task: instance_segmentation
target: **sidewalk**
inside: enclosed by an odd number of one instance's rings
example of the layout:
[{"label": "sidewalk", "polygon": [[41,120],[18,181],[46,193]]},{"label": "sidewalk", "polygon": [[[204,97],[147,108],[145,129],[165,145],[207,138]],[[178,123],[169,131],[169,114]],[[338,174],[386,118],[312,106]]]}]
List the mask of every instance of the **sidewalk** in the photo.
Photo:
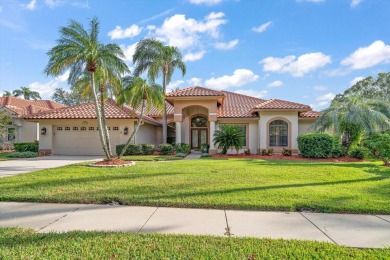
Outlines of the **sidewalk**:
[{"label": "sidewalk", "polygon": [[340,214],[303,213],[295,212],[272,212],[196,209],[124,206],[69,204],[24,203],[8,202],[0,202],[0,226],[32,228],[38,232],[64,232],[74,230],[90,231],[94,230],[109,231],[119,231],[143,233],[196,234],[241,237],[245,236],[263,238],[279,238],[323,241],[353,247],[368,247],[377,248],[390,246],[390,215],[362,215]]}]

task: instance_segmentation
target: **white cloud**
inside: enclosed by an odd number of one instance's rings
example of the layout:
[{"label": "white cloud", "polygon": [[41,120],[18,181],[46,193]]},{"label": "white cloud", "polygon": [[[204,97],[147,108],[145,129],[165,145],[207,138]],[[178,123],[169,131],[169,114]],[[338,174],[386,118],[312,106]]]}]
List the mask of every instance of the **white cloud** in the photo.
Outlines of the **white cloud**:
[{"label": "white cloud", "polygon": [[284,83],[282,81],[278,80],[276,81],[274,81],[268,84],[267,87],[270,88],[274,88],[279,87],[284,85]]},{"label": "white cloud", "polygon": [[360,76],[358,77],[356,77],[348,83],[350,84],[348,85],[352,86],[356,84],[357,82],[362,80],[365,79],[364,77]]},{"label": "white cloud", "polygon": [[258,80],[259,76],[254,73],[250,70],[244,69],[238,69],[233,72],[233,75],[225,75],[221,77],[217,78],[213,77],[205,81],[205,86],[209,88],[217,89],[222,90],[220,89],[225,89],[231,87],[239,87],[250,83]]},{"label": "white cloud", "polygon": [[328,90],[327,89],[327,87],[322,85],[320,85],[312,87],[315,89],[313,90],[322,91]]},{"label": "white cloud", "polygon": [[135,24],[134,24],[130,26],[130,27],[122,29],[121,26],[116,26],[114,30],[110,31],[108,34],[112,40],[117,39],[131,38],[136,36],[140,34],[143,28],[138,26]]},{"label": "white cloud", "polygon": [[59,2],[61,1],[57,0],[45,0],[44,3],[48,6],[52,8],[57,7],[55,6],[59,5]]},{"label": "white cloud", "polygon": [[133,44],[125,46],[127,45],[120,45],[120,46],[123,51],[125,55],[126,56],[125,61],[129,61],[132,62],[134,53],[135,53],[136,48],[137,44],[138,43],[135,43]]},{"label": "white cloud", "polygon": [[200,78],[194,77],[188,80],[187,81],[188,84],[192,86],[199,86],[203,85],[202,79]]},{"label": "white cloud", "polygon": [[175,90],[181,86],[184,82],[183,80],[178,80],[173,82],[172,82],[167,85],[166,91],[167,93]]},{"label": "white cloud", "polygon": [[372,67],[381,63],[385,63],[390,62],[390,45],[387,45],[382,41],[379,40],[374,42],[370,45],[366,47],[360,47],[349,56],[341,61],[341,65],[345,66],[349,66],[352,70],[363,69],[367,68]]},{"label": "white cloud", "polygon": [[336,95],[332,93],[328,93],[317,97],[316,100],[318,103],[318,104],[314,106],[316,108],[325,106],[330,104],[330,103],[333,99],[335,96]]},{"label": "white cloud", "polygon": [[234,91],[236,93],[246,95],[252,97],[261,98],[265,97],[268,93],[268,91],[267,90],[263,90],[259,91],[248,89],[242,89]]},{"label": "white cloud", "polygon": [[207,51],[198,51],[200,52],[192,53],[188,53],[184,55],[183,60],[184,62],[189,61],[196,61],[202,59],[206,52]]},{"label": "white cloud", "polygon": [[53,93],[55,89],[55,88],[62,87],[66,87],[66,82],[69,76],[69,71],[68,71],[62,75],[55,78],[46,83],[40,82],[34,82],[29,84],[28,86],[31,90],[36,91],[39,93],[43,100],[44,99],[50,99],[50,97]]},{"label": "white cloud", "polygon": [[221,50],[228,50],[233,48],[240,42],[238,41],[240,40],[237,39],[233,40],[229,42],[225,43],[223,42],[219,42],[215,44],[215,48]]},{"label": "white cloud", "polygon": [[359,5],[363,0],[352,0],[351,3],[351,7],[355,7]]},{"label": "white cloud", "polygon": [[252,30],[256,32],[261,33],[265,31],[272,23],[273,22],[269,21],[265,23],[260,25],[261,26],[255,27],[253,27]]},{"label": "white cloud", "polygon": [[22,4],[22,7],[28,10],[32,11],[36,9],[36,4],[37,0],[32,0],[27,4]]},{"label": "white cloud", "polygon": [[222,2],[222,0],[190,0],[188,1],[192,4],[201,5],[199,4],[214,5]]},{"label": "white cloud", "polygon": [[293,55],[287,56],[283,58],[272,57],[268,57],[259,62],[263,64],[263,70],[268,71],[280,73],[289,73],[295,77],[301,77],[310,72],[322,67],[331,62],[331,57],[320,52],[314,53],[308,53],[302,55],[297,58]]}]

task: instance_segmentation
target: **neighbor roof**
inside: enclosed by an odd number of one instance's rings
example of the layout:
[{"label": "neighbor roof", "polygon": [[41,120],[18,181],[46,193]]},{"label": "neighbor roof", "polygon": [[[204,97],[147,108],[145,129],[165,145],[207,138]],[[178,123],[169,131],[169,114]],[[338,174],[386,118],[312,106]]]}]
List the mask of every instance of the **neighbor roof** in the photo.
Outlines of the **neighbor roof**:
[{"label": "neighbor roof", "polygon": [[26,116],[35,113],[52,110],[53,109],[64,107],[64,105],[58,103],[50,100],[27,100],[15,97],[5,96],[7,97],[0,97],[0,106],[2,106],[10,110],[15,115]]},{"label": "neighbor roof", "polygon": [[312,111],[303,112],[299,113],[299,117],[304,118],[318,118],[320,115],[320,113],[316,111],[314,111],[310,110]]}]

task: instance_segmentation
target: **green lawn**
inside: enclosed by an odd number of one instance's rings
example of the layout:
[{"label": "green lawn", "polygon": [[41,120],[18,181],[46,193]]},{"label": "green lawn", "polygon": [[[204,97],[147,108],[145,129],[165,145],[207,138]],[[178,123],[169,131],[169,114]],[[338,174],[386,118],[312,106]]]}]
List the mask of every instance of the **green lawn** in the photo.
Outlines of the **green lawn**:
[{"label": "green lawn", "polygon": [[129,205],[142,205],[238,209],[291,211],[310,210],[318,212],[359,213],[377,213],[390,214],[390,168],[381,166],[379,162],[353,163],[326,163],[268,160],[247,160],[234,159],[230,160],[187,160],[160,162],[137,162],[135,166],[118,168],[92,168],[85,165],[76,165],[46,170],[0,179],[0,201],[24,201],[86,203],[106,203],[114,201]]},{"label": "green lawn", "polygon": [[73,232],[58,234],[53,233],[45,234],[37,234],[30,230],[11,228],[0,228],[0,259],[390,259],[390,249],[362,249],[341,247],[333,244],[310,241],[258,239],[254,238],[236,238],[201,236],[121,233],[83,232]]},{"label": "green lawn", "polygon": [[176,160],[180,160],[183,158],[173,156],[155,155],[132,155],[130,156],[123,156],[122,158],[123,160],[136,161],[163,161]]}]

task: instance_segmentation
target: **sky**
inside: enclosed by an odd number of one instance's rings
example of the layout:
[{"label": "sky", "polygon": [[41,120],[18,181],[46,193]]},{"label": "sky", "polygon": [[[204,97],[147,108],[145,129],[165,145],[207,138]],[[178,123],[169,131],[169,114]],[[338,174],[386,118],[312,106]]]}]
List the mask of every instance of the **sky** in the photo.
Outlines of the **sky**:
[{"label": "sky", "polygon": [[137,42],[143,38],[152,37],[179,48],[187,67],[187,72],[184,78],[178,70],[168,86],[169,90],[197,85],[218,90],[225,90],[265,99],[281,99],[310,105],[316,110],[325,109],[336,94],[341,93],[360,79],[390,71],[390,0],[382,0],[167,0],[161,1],[147,0],[1,0],[0,5],[0,93],[6,90],[11,91],[25,85],[41,94],[42,98],[49,99],[56,87],[68,88],[66,74],[56,78],[44,75],[43,71],[48,61],[47,53],[59,37],[59,28],[68,24],[70,19],[80,22],[87,28],[91,18],[97,16],[101,22],[99,40],[104,43],[116,43],[123,49],[129,67],[133,70],[132,56]]}]

